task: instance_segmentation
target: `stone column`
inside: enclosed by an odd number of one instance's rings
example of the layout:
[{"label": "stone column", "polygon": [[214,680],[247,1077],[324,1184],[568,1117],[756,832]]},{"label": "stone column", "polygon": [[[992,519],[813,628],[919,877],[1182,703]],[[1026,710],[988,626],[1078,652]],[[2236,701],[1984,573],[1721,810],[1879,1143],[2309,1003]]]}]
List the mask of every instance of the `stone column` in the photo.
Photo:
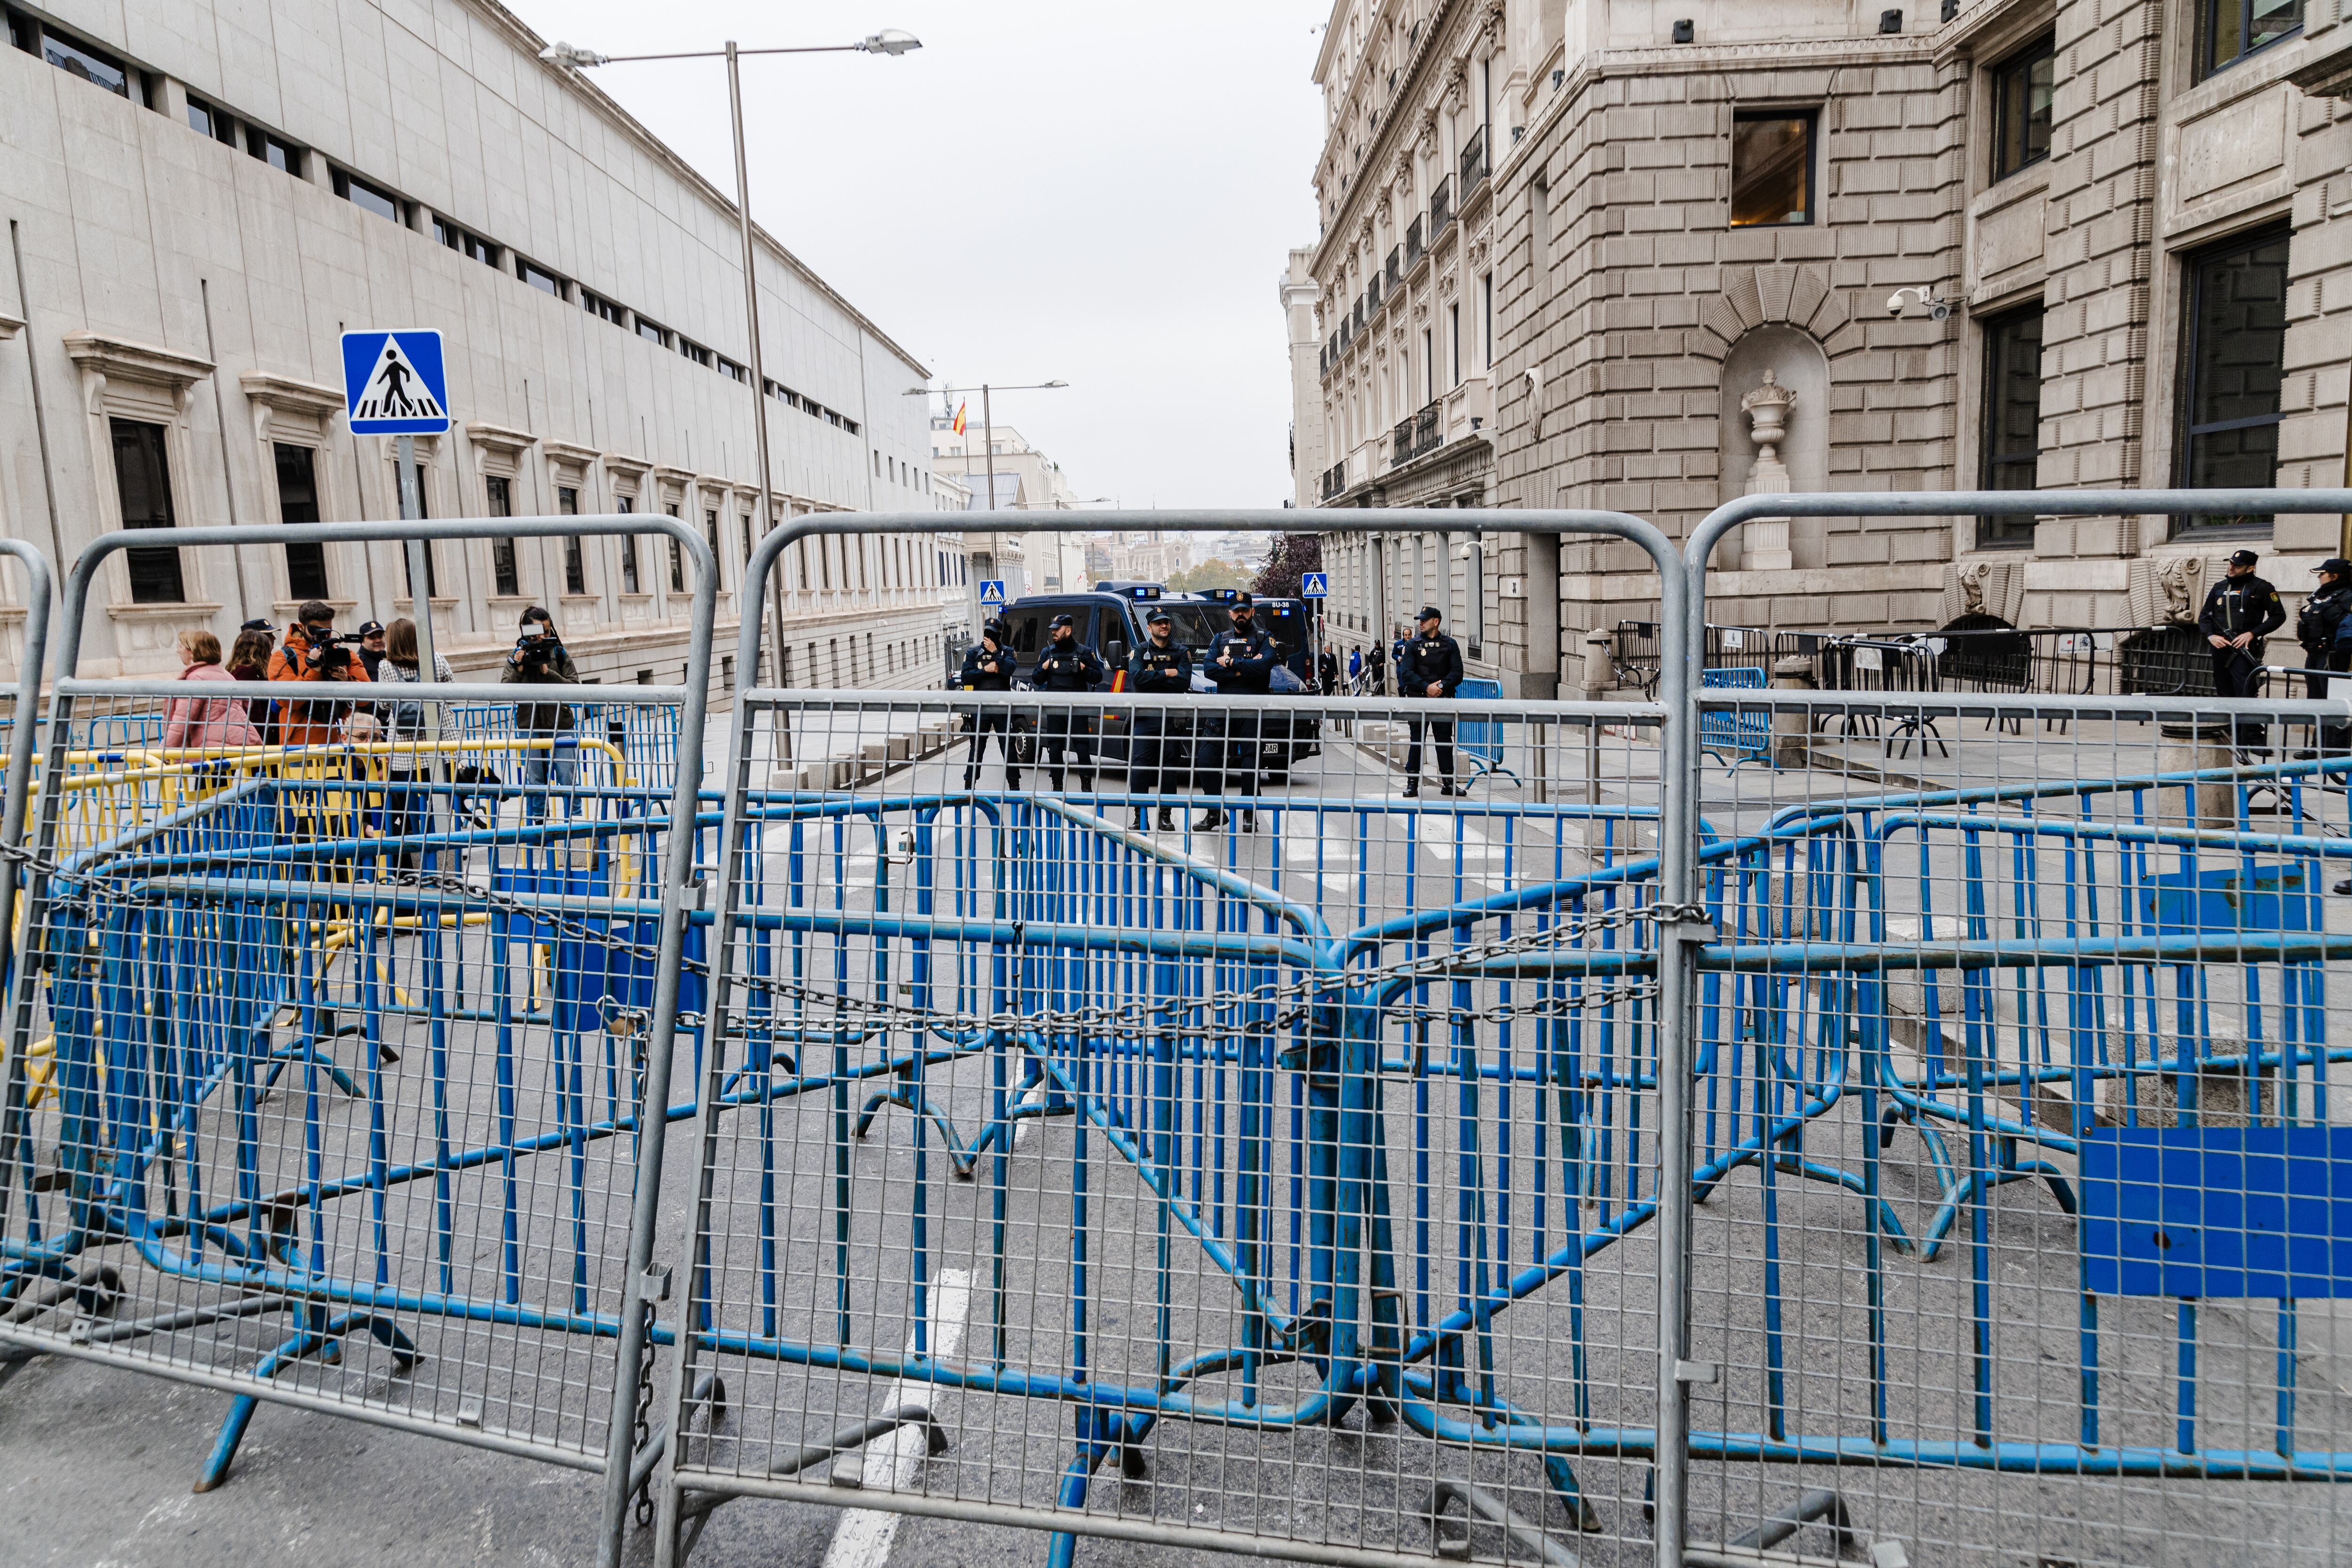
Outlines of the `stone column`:
[{"label": "stone column", "polygon": [[[1793,391],[1777,384],[1772,370],[1765,369],[1760,384],[1741,397],[1741,408],[1750,423],[1750,437],[1759,452],[1747,490],[1749,495],[1790,493],[1790,474],[1779,457],[1798,397]],[[1788,570],[1793,566],[1789,519],[1752,520],[1743,527],[1740,568],[1745,571]]]}]

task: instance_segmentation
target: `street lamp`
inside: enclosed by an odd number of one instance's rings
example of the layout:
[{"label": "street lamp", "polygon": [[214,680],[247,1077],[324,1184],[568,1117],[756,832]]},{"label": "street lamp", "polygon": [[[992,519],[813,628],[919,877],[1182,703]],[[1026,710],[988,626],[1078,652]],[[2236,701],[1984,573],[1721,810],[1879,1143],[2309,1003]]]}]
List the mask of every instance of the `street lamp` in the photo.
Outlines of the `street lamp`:
[{"label": "street lamp", "polygon": [[[616,63],[723,58],[727,62],[740,241],[746,292],[749,380],[753,399],[756,458],[761,475],[758,511],[762,534],[777,526],[770,506],[773,482],[765,402],[767,395],[761,345],[754,230],[749,209],[748,175],[739,62],[742,56],[857,52],[896,58],[921,47],[919,39],[901,29],[886,28],[847,45],[743,48],[731,39],[721,49],[611,56],[560,41],[541,51],[541,59],[569,72]],[[784,630],[782,571],[772,569],[769,578],[769,646],[781,650]],[[626,1469],[625,1454],[619,1469]],[[781,662],[775,668],[781,680]]]},{"label": "street lamp", "polygon": [[[744,49],[730,39],[721,49],[612,57],[559,41],[541,52],[541,59],[570,73],[614,63],[723,58],[727,63],[740,230],[747,307],[748,371],[753,401],[756,456],[760,472],[759,512],[765,533],[776,527],[770,499],[773,489],[759,315],[754,230],[749,208],[748,171],[739,63],[743,55],[861,52],[896,58],[920,47],[918,39],[901,30],[885,29],[850,45]],[[616,1379],[605,1466],[605,1499],[598,1546],[599,1568],[615,1568],[620,1560],[632,1462],[634,1379]],[[615,1364],[634,1370],[644,1352],[646,1329],[641,1282],[652,1268],[651,1247],[660,1194],[647,1183],[634,1194],[629,1252]],[[784,634],[782,571],[772,569],[769,577],[769,646],[781,651]],[[658,1170],[667,1117],[648,1117],[639,1134],[646,1168]],[[782,679],[781,657],[773,668]]]}]

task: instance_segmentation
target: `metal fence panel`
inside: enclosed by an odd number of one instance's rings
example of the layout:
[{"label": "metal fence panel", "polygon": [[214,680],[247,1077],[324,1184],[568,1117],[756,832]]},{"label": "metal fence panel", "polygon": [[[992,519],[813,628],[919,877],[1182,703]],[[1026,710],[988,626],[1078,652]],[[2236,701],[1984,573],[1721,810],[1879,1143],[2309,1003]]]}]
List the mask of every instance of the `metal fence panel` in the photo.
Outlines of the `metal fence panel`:
[{"label": "metal fence panel", "polygon": [[[221,1481],[258,1399],[282,1400],[583,1468],[626,1468],[646,1333],[642,1281],[674,1029],[713,600],[707,545],[671,524],[698,565],[695,679],[684,688],[529,687],[539,704],[591,703],[615,722],[512,728],[513,686],[403,687],[415,715],[444,708],[437,727],[401,728],[375,686],[222,684],[70,679],[79,619],[100,550],[77,565],[28,855],[36,868],[0,1116],[0,1340],[203,1383],[235,1394],[199,1489]],[[641,531],[663,520],[620,518],[310,527],[319,539]],[[239,722],[256,703],[301,706],[324,737],[308,744],[257,744]],[[281,542],[307,531],[180,530],[181,548]]]}]

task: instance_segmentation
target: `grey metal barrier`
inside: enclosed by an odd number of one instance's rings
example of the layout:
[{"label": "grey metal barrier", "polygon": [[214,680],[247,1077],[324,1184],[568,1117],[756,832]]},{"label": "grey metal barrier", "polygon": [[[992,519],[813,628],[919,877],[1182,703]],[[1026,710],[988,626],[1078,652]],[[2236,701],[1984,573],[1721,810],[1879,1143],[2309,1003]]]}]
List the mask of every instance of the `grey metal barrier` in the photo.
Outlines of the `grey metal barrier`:
[{"label": "grey metal barrier", "polygon": [[[1686,1250],[1688,1151],[1651,1132],[1684,1121],[1691,1086],[1659,1067],[1688,1013],[1689,847],[1670,832],[1688,738],[1684,668],[1669,663],[1657,705],[1041,693],[742,693],[735,711],[711,927],[712,985],[692,1227],[677,1241],[677,1339],[660,1447],[646,1467],[658,1501],[656,1563],[679,1562],[719,1504],[751,1496],[856,1506],[884,1535],[899,1516],[1049,1530],[1055,1563],[1096,1535],[1331,1563],[1428,1563],[1454,1501],[1482,1532],[1583,1531],[1642,1556],[1680,1530],[1685,1386],[1661,1358],[1657,1258]],[[1651,552],[1679,616],[1670,548],[1646,523],[1597,513],[1091,513],[1051,527],[1454,531],[1475,523],[1630,538]],[[923,515],[806,519],[755,552],[747,594],[800,536],[954,526]],[[1514,774],[1454,773],[1451,723],[1485,721]],[[1398,764],[1439,777],[1454,788],[1404,798]]]},{"label": "grey metal barrier", "polygon": [[15,559],[25,576],[25,623],[14,690],[7,694],[5,773],[0,779],[0,995],[13,995],[20,874],[16,852],[23,843],[38,726],[37,720],[44,674],[54,588],[47,563],[31,544],[19,540],[0,540],[0,553]]},{"label": "grey metal barrier", "polygon": [[[1755,1510],[1827,1485],[1839,1510],[1785,1536],[1807,1561],[1843,1556],[1840,1528],[1926,1563],[2126,1565],[2341,1561],[2352,1545],[2352,1408],[2341,1398],[2352,1349],[2333,1302],[2352,1292],[2352,1221],[2336,1196],[2352,1175],[2352,1130],[2335,1085],[2347,1055],[2342,992],[2352,974],[2352,706],[2342,700],[1977,694],[1941,691],[1703,693],[1701,726],[1736,721],[1811,736],[1801,760],[1704,774],[1685,799],[1700,822],[1701,896],[1717,936],[1700,951],[1691,1122],[1700,1211],[1681,1273],[1695,1384],[1690,1563],[1756,1563]],[[1746,516],[2344,511],[2352,492],[2295,491],[1752,498],[1717,513],[1687,543],[1694,654],[1707,551]],[[1874,737],[1908,728],[1945,740],[1895,759]]]},{"label": "grey metal barrier", "polygon": [[[81,678],[76,673],[89,594],[107,556],[139,536],[105,535],[77,561],[69,583],[34,829],[14,858],[32,868],[0,1107],[0,1342],[195,1382],[234,1396],[199,1490],[221,1482],[258,1401],[278,1401],[626,1479],[648,1405],[653,1237],[669,1088],[686,950],[716,574],[706,542],[673,519],[618,516],[174,530],[174,548],[662,532],[695,563],[689,679],[678,688],[527,685],[532,715],[516,734],[436,736],[435,708],[517,703],[518,687],[432,682],[400,688],[401,706],[357,681],[205,683]],[[624,747],[572,723],[582,702],[659,714],[676,726],[676,764],[643,781]]]}]

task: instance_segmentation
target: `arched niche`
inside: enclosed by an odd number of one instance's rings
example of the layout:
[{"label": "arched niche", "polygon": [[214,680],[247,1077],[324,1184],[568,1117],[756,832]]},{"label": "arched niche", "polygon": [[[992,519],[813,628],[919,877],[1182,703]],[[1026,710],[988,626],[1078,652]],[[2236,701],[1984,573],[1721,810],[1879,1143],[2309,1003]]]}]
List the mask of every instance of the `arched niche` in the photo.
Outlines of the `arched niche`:
[{"label": "arched niche", "polygon": [[[1725,356],[1719,387],[1719,501],[1727,501],[1748,493],[1759,454],[1741,400],[1761,384],[1769,369],[1776,384],[1796,394],[1779,449],[1780,460],[1788,472],[1788,490],[1798,492],[1827,490],[1827,438],[1830,403],[1828,362],[1821,344],[1807,332],[1790,326],[1766,323],[1748,330],[1733,343]],[[1798,569],[1826,565],[1823,519],[1795,519],[1789,523],[1789,548]],[[1734,564],[1737,559],[1728,549],[1718,559],[1725,565]]]}]

